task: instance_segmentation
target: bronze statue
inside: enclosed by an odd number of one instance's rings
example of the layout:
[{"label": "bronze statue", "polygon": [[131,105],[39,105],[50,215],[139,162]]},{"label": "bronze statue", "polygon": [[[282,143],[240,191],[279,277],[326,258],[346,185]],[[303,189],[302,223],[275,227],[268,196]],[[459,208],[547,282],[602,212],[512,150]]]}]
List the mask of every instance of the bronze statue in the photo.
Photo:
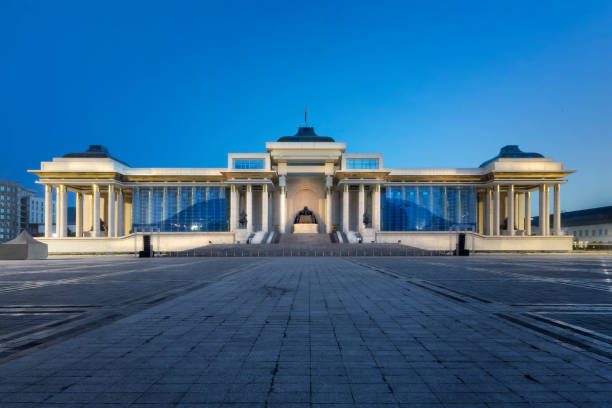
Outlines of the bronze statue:
[{"label": "bronze statue", "polygon": [[296,224],[305,224],[303,223],[317,224],[317,221],[315,216],[312,211],[309,210],[307,206],[305,206],[303,210],[299,211],[294,220],[295,225]]}]

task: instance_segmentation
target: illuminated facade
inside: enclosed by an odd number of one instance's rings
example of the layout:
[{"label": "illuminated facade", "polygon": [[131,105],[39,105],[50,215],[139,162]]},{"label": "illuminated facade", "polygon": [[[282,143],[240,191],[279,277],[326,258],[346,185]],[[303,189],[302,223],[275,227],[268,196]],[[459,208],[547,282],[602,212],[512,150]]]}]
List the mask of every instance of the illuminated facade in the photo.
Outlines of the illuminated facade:
[{"label": "illuminated facade", "polygon": [[[41,164],[41,169],[31,170],[45,187],[46,220],[52,220],[51,205],[54,193],[57,198],[57,227],[55,232],[50,221],[45,224],[45,235],[50,241],[81,242],[90,238],[110,245],[135,233],[159,233],[180,240],[187,236],[201,236],[204,243],[227,242],[267,242],[274,233],[286,234],[303,232],[293,224],[295,217],[306,206],[318,222],[308,231],[322,233],[339,233],[340,242],[399,242],[424,247],[448,246],[449,238],[461,231],[495,249],[539,249],[545,244],[565,248],[567,239],[561,239],[560,206],[560,187],[571,172],[563,168],[563,164],[535,153],[523,153],[515,146],[505,146],[498,156],[474,168],[385,168],[382,154],[374,153],[358,154],[346,152],[346,144],[328,137],[316,135],[312,127],[300,127],[297,134],[266,143],[266,151],[262,153],[228,153],[227,168],[134,168],[114,158],[101,146],[91,146],[87,152],[69,154]],[[543,225],[536,241],[531,231],[531,196],[536,191],[540,197],[536,215],[554,213],[552,225]],[[76,194],[76,237],[67,237],[66,215],[67,194]],[[558,239],[542,240],[545,236]]]}]

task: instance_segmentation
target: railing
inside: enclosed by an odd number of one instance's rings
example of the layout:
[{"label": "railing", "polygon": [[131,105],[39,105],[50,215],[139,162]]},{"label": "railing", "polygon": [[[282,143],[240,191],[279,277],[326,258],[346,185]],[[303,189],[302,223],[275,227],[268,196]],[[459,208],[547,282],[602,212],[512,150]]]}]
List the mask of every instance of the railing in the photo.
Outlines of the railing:
[{"label": "railing", "polygon": [[243,248],[239,246],[234,247],[220,248],[201,247],[186,251],[167,252],[166,256],[179,257],[302,257],[306,256],[311,257],[346,257],[401,256],[447,256],[454,255],[454,251],[441,251],[423,250],[410,247],[395,247],[329,248],[258,248],[251,246],[248,248]]}]

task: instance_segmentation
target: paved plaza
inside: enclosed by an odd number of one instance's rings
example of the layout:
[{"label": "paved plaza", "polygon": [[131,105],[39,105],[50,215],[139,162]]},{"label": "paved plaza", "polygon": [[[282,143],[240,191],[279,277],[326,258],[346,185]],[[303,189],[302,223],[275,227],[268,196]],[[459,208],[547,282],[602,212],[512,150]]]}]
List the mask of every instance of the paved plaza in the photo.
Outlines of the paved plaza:
[{"label": "paved plaza", "polygon": [[143,260],[130,257],[53,258],[45,261],[0,262],[0,407],[336,407],[612,407],[612,256],[518,255],[514,256],[435,257],[160,258]]}]

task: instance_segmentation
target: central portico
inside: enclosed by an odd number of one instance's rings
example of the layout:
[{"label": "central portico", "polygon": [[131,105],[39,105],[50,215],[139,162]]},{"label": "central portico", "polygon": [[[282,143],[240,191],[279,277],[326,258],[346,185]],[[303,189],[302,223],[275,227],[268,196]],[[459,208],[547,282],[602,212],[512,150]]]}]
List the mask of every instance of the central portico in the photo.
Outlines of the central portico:
[{"label": "central portico", "polygon": [[[267,153],[239,154],[229,154],[229,166],[233,177],[232,182],[231,209],[238,208],[231,212],[230,230],[240,233],[267,232],[271,226],[281,234],[313,232],[330,233],[340,224],[345,235],[354,230],[375,240],[374,231],[380,228],[380,190],[377,186],[388,172],[382,170],[382,154],[352,154],[349,159],[345,154],[346,144],[337,142],[330,137],[317,135],[312,127],[299,127],[297,135],[280,137],[276,142],[266,142]],[[296,217],[306,206],[317,222],[308,224],[296,222]],[[355,162],[351,172],[344,171],[347,159]],[[340,176],[351,177],[350,181],[335,182],[335,178]],[[254,199],[253,191],[261,192],[260,199]],[[265,177],[270,170],[274,175],[273,179]],[[260,180],[266,182],[258,186]]]},{"label": "central portico", "polygon": [[346,143],[336,143],[332,138],[316,135],[312,127],[301,127],[296,135],[282,137],[276,142],[266,142],[266,149],[270,157],[271,162],[277,169],[279,191],[277,197],[279,207],[278,218],[275,222],[281,233],[288,233],[295,232],[294,223],[297,213],[306,207],[312,212],[317,220],[317,233],[330,233],[332,229],[332,203],[334,199],[333,180],[335,170],[340,164],[342,155],[346,149]]}]

